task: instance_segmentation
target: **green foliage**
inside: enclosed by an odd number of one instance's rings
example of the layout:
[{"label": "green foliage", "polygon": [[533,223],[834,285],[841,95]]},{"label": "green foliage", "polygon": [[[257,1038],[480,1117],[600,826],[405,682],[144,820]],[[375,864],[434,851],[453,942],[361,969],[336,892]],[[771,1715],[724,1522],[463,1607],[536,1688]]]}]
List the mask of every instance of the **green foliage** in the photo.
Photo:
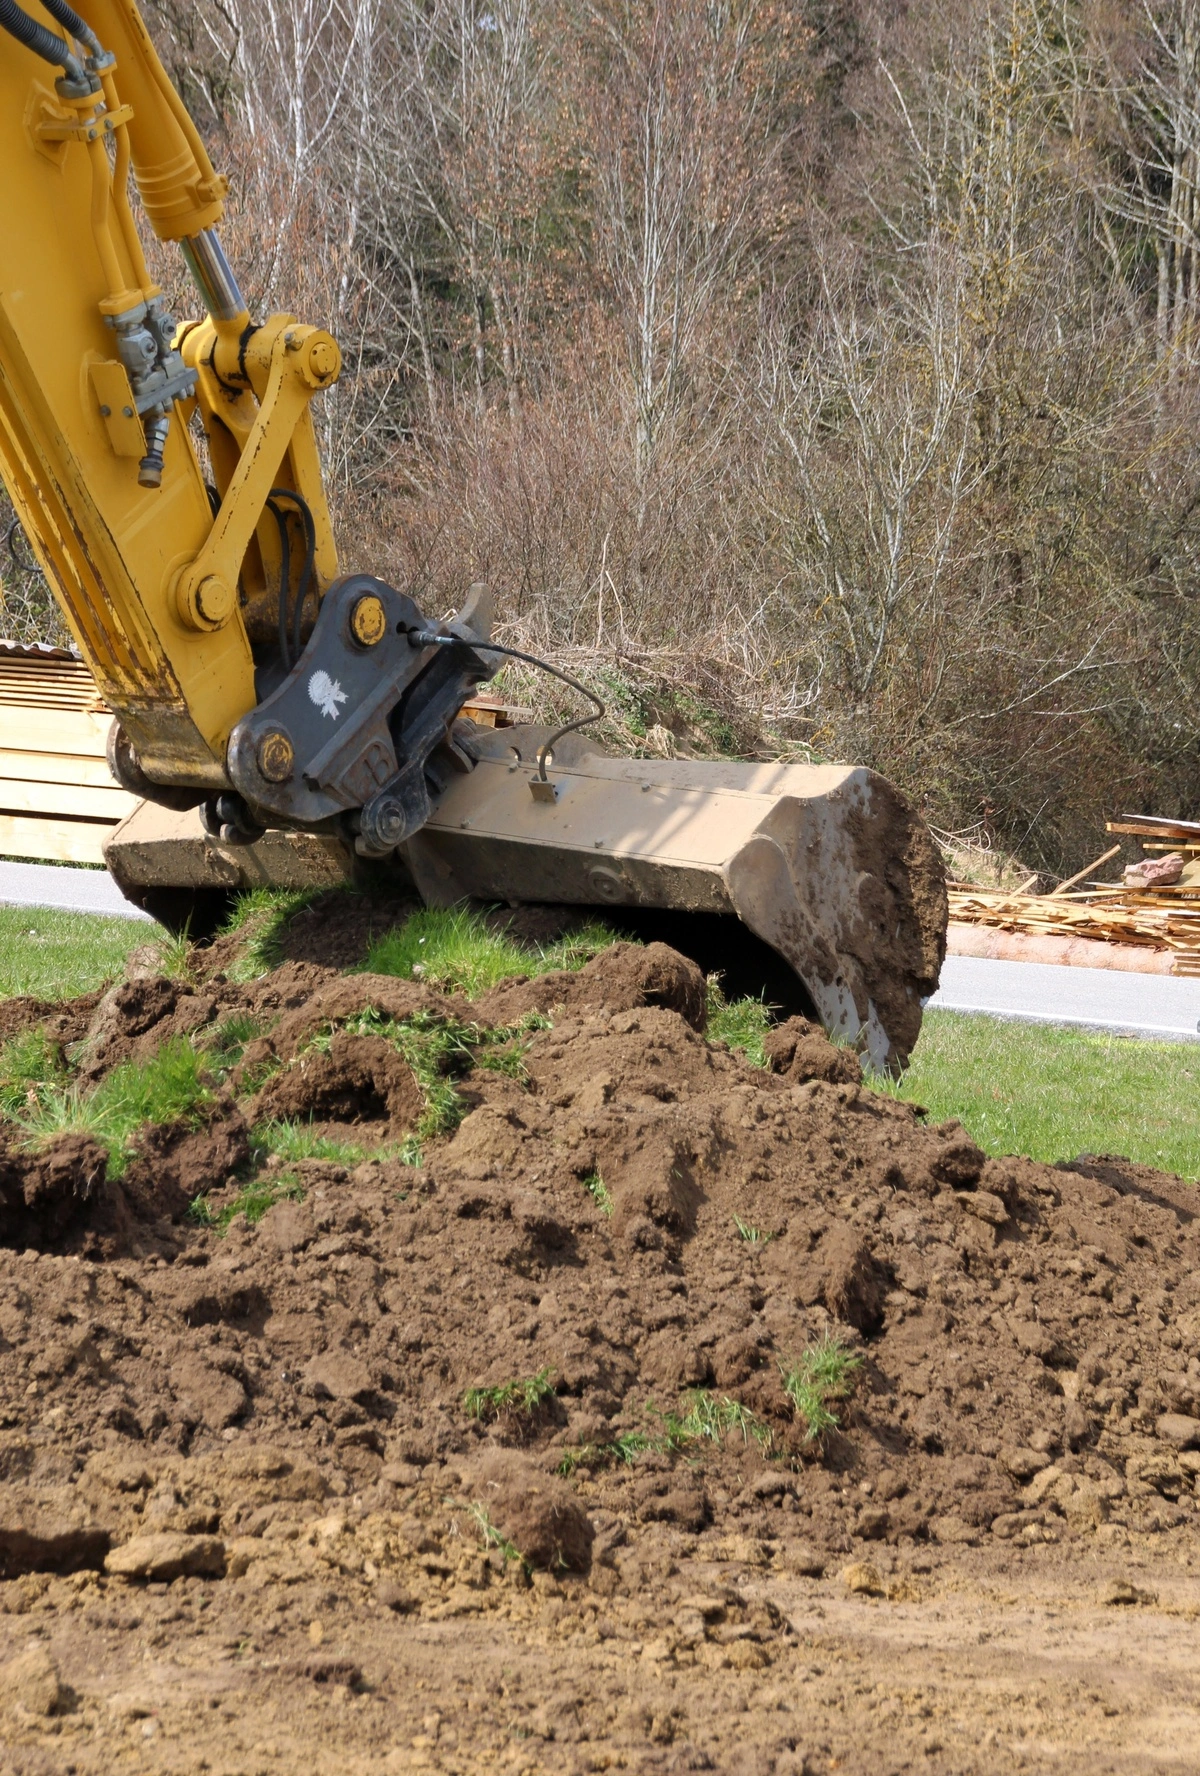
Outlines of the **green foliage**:
[{"label": "green foliage", "polygon": [[579,1468],[590,1469],[617,1464],[632,1465],[637,1456],[649,1449],[663,1447],[663,1443],[642,1432],[629,1430],[611,1441],[573,1446],[564,1451],[556,1467],[556,1472],[563,1478],[569,1477]]},{"label": "green foliage", "polygon": [[547,946],[527,948],[503,932],[498,932],[478,913],[463,907],[452,909],[425,908],[415,913],[372,944],[361,970],[420,980],[441,989],[462,991],[475,998],[506,979],[518,975],[536,975],[553,969],[582,967],[591,957],[616,940],[616,934],[596,922]]},{"label": "green foliage", "polygon": [[463,1396],[462,1405],[469,1416],[482,1421],[489,1421],[502,1417],[530,1417],[553,1395],[552,1370],[546,1366],[531,1377],[510,1380],[497,1386],[467,1389]]},{"label": "green foliage", "polygon": [[680,1448],[697,1441],[723,1442],[728,1435],[740,1435],[744,1444],[754,1441],[765,1450],[771,1442],[771,1431],[744,1404],[728,1396],[718,1396],[706,1389],[691,1389],[682,1396],[682,1413],[663,1415],[667,1447]]},{"label": "green foliage", "polygon": [[262,1025],[256,1017],[246,1012],[234,1012],[205,1034],[204,1047],[214,1070],[223,1074],[237,1065],[247,1045],[262,1033]]},{"label": "green foliage", "polygon": [[513,1561],[525,1565],[523,1557],[516,1547],[492,1522],[486,1507],[480,1503],[474,1501],[469,1507],[469,1514],[479,1529],[484,1547],[497,1550],[501,1553],[506,1563]]},{"label": "green foliage", "polygon": [[69,1078],[59,1047],[47,1037],[43,1029],[35,1028],[7,1041],[0,1050],[0,1115],[11,1119],[26,1116],[47,1104],[55,1093],[63,1090]]},{"label": "green foliage", "polygon": [[144,922],[39,908],[0,906],[0,998],[24,994],[55,1002],[97,989],[122,974],[128,954],[162,929]]},{"label": "green foliage", "polygon": [[252,980],[268,972],[282,961],[281,938],[289,922],[323,891],[314,888],[293,890],[259,886],[238,896],[221,932],[222,937],[240,933],[243,940],[240,956],[228,969],[230,979],[240,981]]},{"label": "green foliage", "polygon": [[947,1012],[927,1012],[911,1066],[898,1084],[870,1076],[869,1085],[926,1107],[932,1120],[959,1118],[981,1148],[993,1155],[1022,1154],[1050,1163],[1085,1152],[1119,1154],[1138,1162],[1200,1181],[1200,1048],[1191,1043],[1166,1043]]},{"label": "green foliage", "polygon": [[776,1237],[772,1231],[763,1231],[745,1222],[735,1214],[733,1218],[736,1229],[741,1239],[755,1249],[763,1247]]},{"label": "green foliage", "polygon": [[213,1094],[203,1070],[203,1058],[185,1038],[176,1038],[162,1045],[149,1062],[126,1062],[111,1071],[96,1087],[87,1092],[72,1084],[48,1088],[41,1100],[18,1119],[32,1141],[40,1142],[60,1132],[81,1132],[90,1134],[109,1150],[108,1176],[121,1177],[129,1161],[134,1137],[144,1125],[184,1122],[196,1127]]},{"label": "green foliage", "polygon": [[303,1201],[304,1191],[298,1179],[293,1175],[282,1172],[273,1177],[256,1179],[245,1187],[231,1200],[216,1211],[205,1196],[195,1197],[189,1207],[189,1215],[198,1224],[209,1227],[223,1235],[238,1216],[243,1216],[249,1225],[256,1225],[276,1202],[284,1200]]},{"label": "green foliage", "polygon": [[784,1389],[796,1413],[805,1423],[805,1442],[811,1442],[838,1425],[839,1420],[830,1409],[830,1403],[848,1397],[862,1360],[835,1338],[826,1334],[818,1343],[803,1352],[798,1362],[790,1366],[780,1365]]},{"label": "green foliage", "polygon": [[257,1164],[268,1155],[276,1155],[289,1163],[304,1159],[326,1160],[349,1167],[359,1164],[366,1157],[367,1149],[351,1141],[341,1141],[318,1134],[311,1123],[277,1120],[258,1124],[251,1135],[251,1150]]},{"label": "green foliage", "polygon": [[706,1033],[709,1040],[724,1042],[729,1048],[742,1053],[749,1062],[765,1069],[768,1064],[763,1044],[764,1036],[771,1023],[770,1011],[763,1000],[748,997],[731,1002],[726,1000],[716,976],[710,976],[707,985],[707,1014]]},{"label": "green foliage", "polygon": [[594,1171],[582,1179],[583,1185],[603,1214],[608,1217],[612,1216],[614,1208],[612,1197],[600,1174]]},{"label": "green foliage", "polygon": [[192,978],[192,962],[191,943],[187,925],[178,933],[166,933],[153,944],[156,966],[160,974],[182,983],[189,983]]}]

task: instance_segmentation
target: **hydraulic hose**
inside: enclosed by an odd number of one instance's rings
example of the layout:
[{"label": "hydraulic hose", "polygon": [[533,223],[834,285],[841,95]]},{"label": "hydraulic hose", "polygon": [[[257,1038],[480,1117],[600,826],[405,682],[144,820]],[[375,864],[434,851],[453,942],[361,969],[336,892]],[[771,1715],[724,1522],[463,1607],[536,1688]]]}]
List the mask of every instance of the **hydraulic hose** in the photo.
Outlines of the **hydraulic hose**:
[{"label": "hydraulic hose", "polygon": [[92,57],[103,59],[105,55],[102,45],[92,29],[65,0],[42,0],[45,9],[81,44],[87,49]]},{"label": "hydraulic hose", "polygon": [[[86,93],[92,84],[91,78],[63,39],[47,29],[26,13],[16,0],[0,0],[0,26],[22,44],[51,65],[62,68],[68,80],[79,84],[82,92]],[[59,16],[58,11],[54,8],[55,17]]]}]

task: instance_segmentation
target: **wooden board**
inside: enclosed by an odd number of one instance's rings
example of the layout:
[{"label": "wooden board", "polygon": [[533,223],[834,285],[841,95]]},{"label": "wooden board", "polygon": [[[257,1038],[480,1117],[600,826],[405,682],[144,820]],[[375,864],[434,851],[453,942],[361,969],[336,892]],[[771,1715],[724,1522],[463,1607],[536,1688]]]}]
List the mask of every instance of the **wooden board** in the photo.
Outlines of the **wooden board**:
[{"label": "wooden board", "polygon": [[68,863],[104,864],[102,844],[114,829],[112,822],[42,818],[0,814],[0,856]]},{"label": "wooden board", "polygon": [[114,825],[134,809],[138,799],[111,782],[107,787],[55,781],[22,780],[0,777],[0,811],[15,814],[67,816],[104,820]]}]

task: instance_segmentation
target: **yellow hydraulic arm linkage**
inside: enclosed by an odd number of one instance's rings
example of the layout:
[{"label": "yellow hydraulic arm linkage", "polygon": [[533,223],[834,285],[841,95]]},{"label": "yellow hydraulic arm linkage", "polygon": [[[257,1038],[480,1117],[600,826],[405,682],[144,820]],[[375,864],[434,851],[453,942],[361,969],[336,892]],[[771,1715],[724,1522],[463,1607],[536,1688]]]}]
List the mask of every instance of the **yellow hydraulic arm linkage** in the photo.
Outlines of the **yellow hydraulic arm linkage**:
[{"label": "yellow hydraulic arm linkage", "polygon": [[[309,404],[340,374],[339,348],[329,333],[284,314],[254,322],[216,234],[227,189],[160,62],[133,0],[84,0],[85,18],[64,0],[0,0],[0,473],[85,660],[115,717],[108,755],[115,777],[149,804],[107,848],[110,868],[132,896],[158,884],[189,889],[263,878],[262,856],[285,834],[322,834],[322,874],[332,849],[348,873],[358,857],[392,857],[429,901],[472,897],[604,905],[611,917],[661,912],[681,942],[688,914],[745,926],[784,963],[802,1002],[885,1066],[908,1055],[944,951],[945,899],[939,862],[925,827],[894,788],[864,769],[622,763],[533,731],[470,741],[455,716],[504,651],[490,641],[489,596],[477,587],[453,621],[430,621],[407,595],[369,575],[339,575]],[[149,273],[129,198],[131,177],[158,239],[179,245],[207,314],[177,327]]]}]

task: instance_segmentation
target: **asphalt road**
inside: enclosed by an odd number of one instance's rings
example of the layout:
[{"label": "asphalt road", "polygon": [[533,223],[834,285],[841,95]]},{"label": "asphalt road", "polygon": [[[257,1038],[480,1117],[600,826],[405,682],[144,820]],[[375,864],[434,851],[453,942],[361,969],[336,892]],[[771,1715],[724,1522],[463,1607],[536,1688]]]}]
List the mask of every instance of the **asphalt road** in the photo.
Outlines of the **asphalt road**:
[{"label": "asphalt road", "polygon": [[4,861],[0,861],[0,904],[35,906],[122,917],[151,923],[150,916],[128,902],[105,870]]},{"label": "asphalt road", "polygon": [[[1160,1039],[1200,1040],[1200,980],[968,957],[948,957],[944,963],[939,991],[930,1002],[933,1007],[1059,1025],[1072,1025]],[[109,876],[100,870],[0,861],[0,903],[57,908],[153,922],[123,897]]]},{"label": "asphalt road", "polygon": [[1071,1025],[1164,1040],[1200,1040],[1200,979],[1112,971],[1105,969],[951,956],[944,961],[938,993],[928,1002],[933,1008],[976,1013],[1056,1025]]}]

